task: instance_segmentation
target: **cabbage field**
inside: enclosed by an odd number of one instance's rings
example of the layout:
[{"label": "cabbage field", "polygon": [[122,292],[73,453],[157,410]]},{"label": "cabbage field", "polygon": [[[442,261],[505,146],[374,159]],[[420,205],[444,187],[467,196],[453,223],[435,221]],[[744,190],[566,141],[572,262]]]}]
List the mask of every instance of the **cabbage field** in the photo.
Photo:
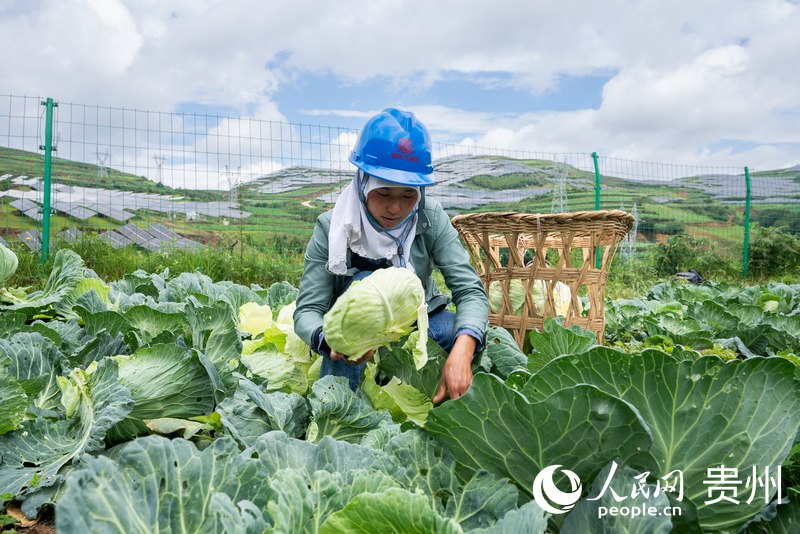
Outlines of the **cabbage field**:
[{"label": "cabbage field", "polygon": [[[293,332],[292,318],[297,289],[285,281],[265,288],[213,281],[202,273],[135,272],[113,281],[100,280],[72,250],[58,250],[47,284],[39,291],[6,286],[0,294],[0,513],[17,504],[27,516],[54,509],[57,532],[323,532],[533,532],[799,532],[800,519],[800,472],[797,439],[800,426],[800,286],[774,283],[759,286],[658,284],[640,298],[607,302],[606,345],[598,346],[592,333],[548,320],[543,332],[531,332],[524,353],[504,329],[490,328],[485,351],[475,358],[473,386],[465,396],[434,407],[431,403],[446,353],[429,339],[427,364],[417,371],[413,356],[415,334],[381,349],[354,393],[342,378],[319,378],[319,360]],[[547,485],[541,474],[562,470]]]}]

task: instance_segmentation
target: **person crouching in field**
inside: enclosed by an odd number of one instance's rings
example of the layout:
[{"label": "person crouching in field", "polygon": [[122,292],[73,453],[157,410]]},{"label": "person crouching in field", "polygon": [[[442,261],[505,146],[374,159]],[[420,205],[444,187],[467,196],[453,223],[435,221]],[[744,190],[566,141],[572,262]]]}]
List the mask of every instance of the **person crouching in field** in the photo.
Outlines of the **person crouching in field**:
[{"label": "person crouching in field", "polygon": [[[323,316],[353,281],[364,278],[376,270],[392,266],[411,269],[420,279],[425,290],[429,319],[428,335],[449,353],[442,371],[439,388],[432,401],[439,404],[447,396],[453,400],[467,392],[472,380],[471,364],[474,355],[482,349],[488,324],[488,300],[483,286],[447,215],[439,203],[425,195],[425,188],[434,184],[430,137],[424,125],[410,112],[389,107],[370,119],[363,128],[349,159],[357,168],[353,181],[343,189],[333,209],[319,216],[307,247],[294,320],[295,331],[311,348],[322,356],[321,376],[331,375],[347,377],[352,390],[357,388],[366,362],[374,356],[374,350],[353,363],[344,355],[330,350],[322,330]],[[455,313],[445,310],[451,300],[441,293],[432,277],[434,268],[440,269],[456,307]]]}]

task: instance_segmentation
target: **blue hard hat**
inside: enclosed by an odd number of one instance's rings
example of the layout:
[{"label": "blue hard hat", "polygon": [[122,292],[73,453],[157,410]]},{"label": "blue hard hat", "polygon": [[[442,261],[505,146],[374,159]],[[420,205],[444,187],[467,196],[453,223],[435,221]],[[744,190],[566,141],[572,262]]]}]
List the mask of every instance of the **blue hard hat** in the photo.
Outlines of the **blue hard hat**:
[{"label": "blue hard hat", "polygon": [[434,184],[430,136],[424,125],[418,121],[413,113],[393,108],[387,108],[370,119],[365,125],[349,158],[350,162],[367,174],[395,183],[412,186],[428,186]]}]

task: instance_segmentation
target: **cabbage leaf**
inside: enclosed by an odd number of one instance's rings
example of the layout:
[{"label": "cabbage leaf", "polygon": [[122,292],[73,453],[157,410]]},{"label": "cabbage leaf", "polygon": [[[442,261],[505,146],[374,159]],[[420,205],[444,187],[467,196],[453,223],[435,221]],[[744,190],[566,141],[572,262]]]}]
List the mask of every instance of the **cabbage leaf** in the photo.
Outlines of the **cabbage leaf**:
[{"label": "cabbage leaf", "polygon": [[513,480],[520,490],[531,496],[533,480],[537,472],[549,465],[564,465],[579,475],[581,480],[591,480],[614,457],[625,461],[648,449],[651,442],[650,432],[636,411],[623,401],[590,385],[582,384],[566,389],[561,389],[544,398],[531,399],[507,386],[493,375],[477,373],[466,395],[442,404],[429,412],[425,430],[444,443],[454,456],[463,473],[469,473],[480,469]]},{"label": "cabbage leaf", "polygon": [[85,268],[83,260],[77,253],[68,249],[60,249],[55,255],[52,268],[44,287],[41,291],[35,291],[26,296],[21,298],[6,290],[0,292],[0,300],[11,302],[11,304],[0,305],[0,310],[19,310],[31,314],[57,304],[65,299],[85,276]]},{"label": "cabbage leaf", "polygon": [[0,242],[0,284],[2,284],[12,276],[16,272],[18,265],[18,259],[15,253]]},{"label": "cabbage leaf", "polygon": [[58,502],[56,508],[56,527],[59,532],[98,532],[111,525],[119,532],[148,534],[154,532],[234,532],[262,533],[267,525],[262,510],[270,493],[266,473],[260,461],[241,455],[235,442],[229,438],[218,438],[201,452],[191,442],[181,439],[170,440],[159,436],[148,436],[115,448],[110,457],[86,458],[84,466],[67,477],[67,492]]},{"label": "cabbage leaf", "polygon": [[326,436],[331,436],[338,440],[356,443],[368,432],[384,424],[391,423],[391,415],[385,410],[375,410],[361,390],[352,391],[349,386],[346,377],[324,376],[312,385],[312,391],[308,398],[311,408],[312,415],[306,438],[311,442],[317,442]]},{"label": "cabbage leaf", "polygon": [[763,501],[732,503],[725,501],[704,505],[707,498],[706,469],[723,465],[749,473],[753,466],[776,468],[785,460],[800,428],[800,388],[795,378],[796,366],[781,358],[755,358],[725,362],[712,356],[691,360],[679,360],[663,352],[652,350],[630,355],[605,348],[597,348],[582,355],[556,359],[533,376],[522,392],[532,399],[547,399],[567,389],[588,383],[634,406],[654,436],[649,452],[658,467],[657,476],[663,476],[675,469],[683,470],[685,499],[695,504],[701,528],[716,531],[736,527],[764,507]]},{"label": "cabbage leaf", "polygon": [[[18,430],[0,436],[0,489],[19,497],[26,497],[39,489],[61,483],[64,474],[61,469],[71,470],[69,462],[85,453],[98,452],[105,450],[104,439],[108,430],[126,416],[133,407],[133,401],[127,388],[118,383],[116,362],[106,358],[95,367],[85,370],[77,368],[70,373],[69,380],[74,386],[78,396],[73,417],[52,422],[42,417],[23,423]],[[35,515],[35,510],[28,509],[23,503],[23,512],[30,516]]]}]

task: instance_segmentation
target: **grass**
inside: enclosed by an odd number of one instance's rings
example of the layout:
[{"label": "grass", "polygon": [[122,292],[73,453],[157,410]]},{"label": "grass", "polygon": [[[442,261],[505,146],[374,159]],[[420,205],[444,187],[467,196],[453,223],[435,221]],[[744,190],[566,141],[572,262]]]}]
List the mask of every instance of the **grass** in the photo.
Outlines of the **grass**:
[{"label": "grass", "polygon": [[461,183],[466,187],[479,189],[498,190],[518,189],[536,186],[545,186],[551,182],[544,177],[530,173],[511,173],[499,176],[481,175],[476,175]]},{"label": "grass", "polygon": [[242,242],[236,250],[226,251],[210,247],[197,251],[174,250],[167,252],[148,252],[132,246],[114,249],[99,239],[87,237],[73,243],[56,242],[53,247],[47,264],[42,266],[40,256],[21,244],[11,246],[18,258],[19,266],[16,273],[6,282],[7,286],[27,286],[38,288],[43,286],[50,272],[56,251],[60,248],[71,248],[83,258],[88,268],[94,270],[103,281],[113,281],[140,268],[148,272],[162,272],[168,268],[172,274],[199,271],[217,281],[227,280],[244,285],[257,284],[265,288],[273,283],[285,280],[297,286],[302,270],[303,256],[297,249],[298,244],[284,239],[276,239],[257,248]]},{"label": "grass", "polygon": [[612,262],[604,292],[605,296],[612,299],[631,298],[640,297],[650,288],[657,283],[660,279],[649,259],[642,254],[628,261],[617,255]]}]

